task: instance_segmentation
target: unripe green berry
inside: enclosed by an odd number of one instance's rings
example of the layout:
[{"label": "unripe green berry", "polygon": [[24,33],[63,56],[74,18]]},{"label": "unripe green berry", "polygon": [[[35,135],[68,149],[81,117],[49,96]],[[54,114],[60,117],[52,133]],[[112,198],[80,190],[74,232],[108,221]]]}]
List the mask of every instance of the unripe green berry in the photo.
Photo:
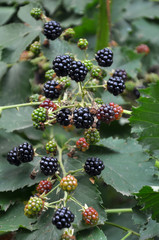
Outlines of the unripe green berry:
[{"label": "unripe green berry", "polygon": [[93,78],[97,78],[95,79],[101,80],[106,76],[106,72],[100,68],[94,68],[91,72],[92,79]]},{"label": "unripe green berry", "polygon": [[96,98],[94,99],[97,104],[99,104],[99,105],[104,103],[102,99],[100,98]]},{"label": "unripe green berry", "polygon": [[41,49],[41,45],[40,42],[36,41],[30,45],[30,51],[36,55],[38,55],[39,54]]},{"label": "unripe green berry", "polygon": [[97,89],[96,86],[97,85],[99,84],[99,81],[95,79],[94,79],[90,81],[89,81],[87,85],[87,86],[92,88],[89,88],[89,91],[96,92]]},{"label": "unripe green berry", "polygon": [[43,200],[41,198],[34,196],[36,197],[31,197],[28,202],[24,209],[24,213],[27,217],[32,218],[37,217],[39,215],[43,208]]},{"label": "unripe green berry", "polygon": [[64,88],[68,88],[71,84],[71,83],[68,77],[61,77],[56,80],[59,84],[63,85]]},{"label": "unripe green berry", "polygon": [[88,47],[88,43],[87,39],[84,39],[80,38],[77,44],[80,49],[82,50],[86,50]]},{"label": "unripe green berry", "polygon": [[38,129],[42,128],[41,127],[41,123],[44,123],[46,121],[47,113],[47,109],[46,109],[42,107],[35,109],[32,114],[32,116],[33,126]]},{"label": "unripe green berry", "polygon": [[91,70],[93,67],[93,63],[89,60],[84,60],[83,62],[86,67],[87,67],[88,71],[92,71]]},{"label": "unripe green berry", "polygon": [[39,8],[33,8],[30,13],[31,16],[37,20],[41,18],[42,10]]},{"label": "unripe green berry", "polygon": [[54,153],[52,154],[56,155],[57,149],[57,145],[55,141],[53,140],[52,140],[47,143],[46,144],[46,152],[49,153]]},{"label": "unripe green berry", "polygon": [[75,32],[73,28],[69,28],[65,30],[62,34],[62,35],[66,41],[67,41],[75,36]]},{"label": "unripe green berry", "polygon": [[52,80],[56,75],[53,69],[51,69],[45,72],[45,78],[48,82],[48,80]]},{"label": "unripe green berry", "polygon": [[85,131],[84,135],[86,140],[89,144],[94,144],[100,141],[100,136],[99,131],[95,128],[89,128],[89,129]]}]

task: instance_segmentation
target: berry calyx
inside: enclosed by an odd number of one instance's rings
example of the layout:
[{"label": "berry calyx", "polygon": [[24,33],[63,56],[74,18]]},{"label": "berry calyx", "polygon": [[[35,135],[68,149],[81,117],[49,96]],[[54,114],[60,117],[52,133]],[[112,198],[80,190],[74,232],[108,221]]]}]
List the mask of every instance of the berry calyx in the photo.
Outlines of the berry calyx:
[{"label": "berry calyx", "polygon": [[19,160],[24,163],[32,161],[34,156],[34,150],[31,144],[30,144],[26,142],[18,146],[18,152]]},{"label": "berry calyx", "polygon": [[104,67],[108,67],[112,65],[113,61],[113,53],[109,48],[105,48],[101,50],[100,50],[96,53],[95,58],[98,63],[98,65]]},{"label": "berry calyx", "polygon": [[67,76],[68,74],[68,70],[69,72],[70,65],[72,61],[72,60],[69,55],[60,55],[62,56],[58,56],[54,59],[53,64],[53,69],[55,72],[57,76]]},{"label": "berry calyx", "polygon": [[62,32],[62,27],[61,29],[60,23],[57,22],[52,20],[52,21],[47,22],[44,24],[44,28],[43,32],[47,39],[54,40],[60,36]]},{"label": "berry calyx", "polygon": [[47,143],[46,144],[46,150],[47,154],[52,153],[55,155],[56,155],[57,149],[57,143],[53,140],[52,140]]},{"label": "berry calyx", "polygon": [[40,42],[36,41],[30,45],[30,49],[29,50],[33,53],[35,54],[33,55],[38,55],[39,54],[41,49],[41,45]]},{"label": "berry calyx", "polygon": [[41,210],[42,212],[43,206],[44,204],[42,199],[38,197],[34,196],[36,197],[31,197],[28,202],[24,209],[24,214],[29,218],[33,218],[38,216],[39,214],[40,216]]},{"label": "berry calyx", "polygon": [[76,81],[77,82],[82,82],[84,81],[86,76],[88,72],[88,70],[84,64],[82,62],[78,61],[72,61],[69,68],[68,74],[71,79]]},{"label": "berry calyx", "polygon": [[74,220],[74,214],[69,210],[65,207],[61,208],[60,208],[57,210],[56,211],[52,219],[53,226],[54,225],[58,228],[56,229],[68,228],[72,225],[71,224]]},{"label": "berry calyx", "polygon": [[70,117],[72,115],[72,111],[71,113],[70,109],[66,108],[62,109],[58,112],[56,119],[59,124],[60,122],[60,125],[66,126],[70,125],[71,120]]},{"label": "berry calyx", "polygon": [[90,144],[94,144],[100,141],[100,136],[99,131],[95,128],[90,128],[87,130],[85,130],[84,134],[86,141]]},{"label": "berry calyx", "polygon": [[45,79],[48,80],[52,80],[56,75],[55,71],[52,69],[51,69],[45,72]]},{"label": "berry calyx", "polygon": [[39,107],[42,107],[48,110],[48,109],[52,109],[50,110],[55,111],[57,109],[57,105],[50,100],[51,99],[47,99],[45,100],[41,103]]},{"label": "berry calyx", "polygon": [[102,171],[105,167],[102,160],[99,159],[101,158],[91,157],[87,159],[85,163],[84,168],[87,174],[91,176],[95,176],[100,175]]},{"label": "berry calyx", "polygon": [[89,108],[84,107],[86,108],[84,108],[80,107],[79,109],[75,109],[73,113],[73,121],[76,128],[84,128],[88,129],[89,127],[93,125],[94,119],[94,115],[90,113],[90,112]]},{"label": "berry calyx", "polygon": [[98,212],[92,207],[87,207],[89,208],[85,209],[86,210],[82,212],[82,216],[85,223],[85,224],[90,225],[95,225],[97,224],[99,219]]},{"label": "berry calyx", "polygon": [[58,98],[61,93],[62,87],[59,83],[53,80],[49,81],[47,81],[44,86],[43,90],[46,97],[51,99],[55,99]]},{"label": "berry calyx", "polygon": [[84,152],[89,149],[89,144],[87,143],[85,138],[81,138],[76,142],[76,146],[80,151]]},{"label": "berry calyx", "polygon": [[120,94],[124,91],[125,87],[125,83],[123,79],[120,77],[115,76],[115,77],[108,78],[110,79],[107,81],[107,90],[115,96],[119,95]]},{"label": "berry calyx", "polygon": [[55,173],[58,169],[58,162],[57,158],[49,157],[44,156],[44,157],[41,158],[40,165],[41,172],[45,174],[46,176],[50,175],[54,175]]},{"label": "berry calyx", "polygon": [[80,38],[78,41],[77,46],[82,50],[86,50],[88,47],[88,43],[87,39]]},{"label": "berry calyx", "polygon": [[64,191],[71,192],[75,190],[78,184],[77,185],[77,180],[74,176],[70,175],[66,175],[68,176],[62,178],[60,182],[60,186]]},{"label": "berry calyx", "polygon": [[39,20],[40,19],[42,14],[42,10],[39,8],[33,8],[30,13],[31,16],[37,20]]},{"label": "berry calyx", "polygon": [[111,106],[112,106],[115,114],[115,119],[118,120],[122,117],[123,109],[122,107],[117,104],[115,104],[112,102],[108,104]]},{"label": "berry calyx", "polygon": [[115,120],[115,113],[113,107],[108,104],[104,104],[99,108],[97,109],[97,113],[96,115],[97,119],[102,121],[108,124]]},{"label": "berry calyx", "polygon": [[124,83],[127,79],[127,74],[125,70],[123,69],[116,69],[114,73],[113,72],[113,77],[119,77],[124,80]]},{"label": "berry calyx", "polygon": [[85,60],[81,62],[86,66],[86,68],[89,70],[87,71],[91,71],[91,70],[93,67],[93,63],[89,60]]},{"label": "berry calyx", "polygon": [[41,181],[40,181],[37,187],[36,188],[36,189],[39,194],[43,194],[43,193],[47,194],[52,188],[53,185],[51,181],[43,180]]}]

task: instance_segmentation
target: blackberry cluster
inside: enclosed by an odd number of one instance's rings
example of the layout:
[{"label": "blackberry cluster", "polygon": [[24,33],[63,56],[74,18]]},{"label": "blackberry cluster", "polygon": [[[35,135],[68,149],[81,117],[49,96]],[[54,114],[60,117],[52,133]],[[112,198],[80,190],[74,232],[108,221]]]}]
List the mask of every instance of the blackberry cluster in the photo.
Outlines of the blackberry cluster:
[{"label": "blackberry cluster", "polygon": [[113,121],[115,120],[115,113],[113,107],[108,104],[106,104],[102,105],[97,111],[97,114],[96,115],[97,119],[104,122],[108,124]]},{"label": "blackberry cluster", "polygon": [[96,53],[95,58],[98,63],[98,65],[104,67],[108,67],[112,65],[113,61],[113,53],[109,48],[105,48],[101,50],[100,50]]},{"label": "blackberry cluster", "polygon": [[19,148],[15,147],[10,151],[8,152],[7,159],[10,164],[17,166],[19,166],[21,163],[19,159],[18,153],[18,149]]},{"label": "blackberry cluster", "polygon": [[69,72],[70,65],[72,61],[72,60],[69,55],[61,55],[63,56],[58,56],[54,59],[53,64],[53,69],[55,72],[57,76],[67,76],[68,74],[68,70]]},{"label": "blackberry cluster", "polygon": [[52,185],[51,181],[43,180],[41,181],[40,181],[37,187],[36,188],[36,189],[39,194],[43,194],[43,193],[47,194],[52,188],[53,184]]},{"label": "blackberry cluster", "polygon": [[31,16],[37,20],[39,20],[40,19],[42,14],[42,10],[39,8],[33,8],[30,13]]},{"label": "blackberry cluster", "polygon": [[59,23],[55,21],[48,21],[50,22],[46,22],[44,25],[44,29],[43,32],[47,39],[54,40],[60,36],[62,32],[62,29]]},{"label": "blackberry cluster", "polygon": [[53,225],[54,225],[59,229],[65,228],[69,228],[71,225],[71,224],[74,220],[74,214],[69,210],[65,207],[58,209],[55,213],[55,214],[52,219],[52,221]]},{"label": "blackberry cluster", "polygon": [[104,164],[102,163],[104,162],[99,159],[101,158],[91,157],[87,159],[85,163],[84,168],[87,174],[91,176],[93,176],[100,175],[102,170],[105,168]]},{"label": "blackberry cluster", "polygon": [[71,114],[72,116],[72,112],[69,110],[71,109],[65,108],[61,110],[60,110],[57,115],[56,118],[57,122],[64,126],[66,126],[70,125],[71,120],[70,119]]},{"label": "blackberry cluster", "polygon": [[24,214],[29,218],[33,218],[38,216],[41,212],[43,208],[43,203],[42,199],[35,196],[36,197],[31,197],[28,202],[24,209]]},{"label": "blackberry cluster", "polygon": [[124,80],[124,83],[127,79],[127,74],[125,70],[123,69],[116,69],[114,73],[113,72],[113,77],[119,77]]},{"label": "blackberry cluster", "polygon": [[89,149],[89,144],[87,143],[85,138],[81,138],[76,142],[76,146],[80,151],[84,152]]},{"label": "blackberry cluster", "polygon": [[71,79],[76,81],[77,82],[83,82],[88,72],[88,70],[84,64],[82,62],[78,61],[72,61],[70,65],[70,67],[68,73],[68,74]]},{"label": "blackberry cluster", "polygon": [[85,108],[80,107],[79,109],[75,109],[73,113],[73,121],[76,128],[84,128],[88,129],[91,125],[92,127],[93,121],[94,123],[94,118],[93,114],[90,113],[89,109],[85,107]]},{"label": "blackberry cluster", "polygon": [[30,45],[30,51],[36,55],[38,55],[39,54],[41,49],[41,45],[40,42],[36,41]]},{"label": "blackberry cluster", "polygon": [[94,208],[90,207],[86,208],[88,209],[84,209],[86,210],[82,212],[82,216],[84,221],[87,225],[94,225],[98,223],[99,218],[98,213]]},{"label": "blackberry cluster", "polygon": [[125,83],[123,79],[120,77],[115,77],[117,76],[109,78],[109,80],[107,82],[107,90],[115,96],[119,95],[120,94],[124,91],[125,87]]},{"label": "blackberry cluster", "polygon": [[93,67],[93,63],[89,60],[84,60],[83,63],[86,67],[88,70],[88,71],[92,71],[91,70]]},{"label": "blackberry cluster", "polygon": [[52,111],[55,111],[57,109],[57,105],[50,100],[51,99],[47,99],[45,100],[41,103],[39,107],[42,107],[48,110],[48,109],[52,109]]},{"label": "blackberry cluster", "polygon": [[57,79],[57,82],[65,88],[67,88],[71,85],[70,81],[68,77],[61,77]]},{"label": "blackberry cluster", "polygon": [[47,98],[53,99],[57,99],[61,93],[62,87],[63,86],[59,85],[59,83],[53,80],[49,81],[47,81],[44,86],[43,91],[44,89],[44,93]]},{"label": "blackberry cluster", "polygon": [[115,104],[112,102],[108,104],[111,106],[112,106],[115,114],[115,119],[118,120],[122,117],[123,109],[122,107],[117,104]]},{"label": "blackberry cluster", "polygon": [[88,47],[88,43],[87,39],[80,38],[77,44],[78,47],[82,50],[86,50]]},{"label": "blackberry cluster", "polygon": [[58,169],[58,160],[56,158],[50,157],[45,157],[45,156],[41,158],[40,164],[40,168],[43,174],[44,173],[46,176],[55,174],[55,173]]},{"label": "blackberry cluster", "polygon": [[52,154],[56,155],[57,149],[57,145],[55,141],[53,140],[49,141],[46,145],[46,151],[49,155],[49,153],[54,153]]},{"label": "blackberry cluster", "polygon": [[77,180],[74,176],[70,175],[66,175],[68,176],[62,178],[60,182],[60,187],[65,191],[70,192],[75,190],[78,184],[77,185]]},{"label": "blackberry cluster", "polygon": [[52,80],[56,75],[53,69],[49,69],[51,70],[46,71],[45,75],[45,79],[50,80]]},{"label": "blackberry cluster", "polygon": [[84,134],[86,141],[87,142],[90,144],[94,144],[100,141],[100,136],[99,131],[95,128],[88,128],[90,129],[86,130]]}]

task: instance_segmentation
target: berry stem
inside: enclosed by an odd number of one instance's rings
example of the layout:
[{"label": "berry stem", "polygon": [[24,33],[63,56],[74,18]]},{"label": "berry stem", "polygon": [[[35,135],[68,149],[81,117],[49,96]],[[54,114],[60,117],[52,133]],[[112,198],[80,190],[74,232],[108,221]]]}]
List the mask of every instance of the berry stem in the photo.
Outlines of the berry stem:
[{"label": "berry stem", "polygon": [[33,59],[30,61],[31,63],[36,65],[37,64],[43,60],[46,60],[46,57],[44,55]]},{"label": "berry stem", "polygon": [[84,87],[84,89],[95,88],[103,88],[105,86],[103,85],[95,85],[97,86],[92,86]]},{"label": "berry stem", "polygon": [[131,231],[129,232],[125,235],[126,236],[121,239],[122,240],[124,240],[129,237],[132,233]]},{"label": "berry stem", "polygon": [[81,104],[83,108],[84,106],[84,95],[82,86],[81,82],[78,83],[79,87],[79,93],[81,96],[82,100]]},{"label": "berry stem", "polygon": [[131,115],[132,113],[132,111],[126,110],[123,109],[123,113]]},{"label": "berry stem", "polygon": [[105,224],[113,226],[121,229],[127,232],[130,232],[135,235],[139,237],[140,237],[140,234],[128,228],[114,223],[110,222],[105,222]]},{"label": "berry stem", "polygon": [[132,208],[124,208],[122,209],[106,209],[105,212],[108,213],[124,213],[133,212]]},{"label": "berry stem", "polygon": [[84,211],[85,210],[84,206],[76,199],[74,197],[70,196],[70,200],[71,200],[81,207]]},{"label": "berry stem", "polygon": [[61,202],[62,202],[63,199],[60,199],[58,200],[47,204],[47,207],[56,207],[53,205]]},{"label": "berry stem", "polygon": [[45,193],[45,198],[47,196],[59,187],[60,184],[57,185],[50,191],[46,194]]},{"label": "berry stem", "polygon": [[33,106],[41,104],[41,102],[28,102],[30,103],[25,103],[12,105],[4,106],[0,106],[0,111],[7,109],[16,108],[29,106]]},{"label": "berry stem", "polygon": [[61,148],[57,145],[57,148],[59,155],[58,161],[62,170],[63,176],[64,178],[66,176],[66,172],[64,166],[62,162],[62,155],[63,149]]},{"label": "berry stem", "polygon": [[80,168],[82,169],[73,170],[69,171],[68,174],[72,174],[72,175],[78,172],[83,172],[84,170],[84,168]]}]

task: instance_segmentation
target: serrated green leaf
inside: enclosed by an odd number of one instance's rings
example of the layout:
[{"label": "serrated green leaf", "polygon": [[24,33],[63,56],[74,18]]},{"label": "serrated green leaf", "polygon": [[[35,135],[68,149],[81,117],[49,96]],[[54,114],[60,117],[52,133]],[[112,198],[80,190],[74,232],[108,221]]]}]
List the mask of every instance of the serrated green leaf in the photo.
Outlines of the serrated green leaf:
[{"label": "serrated green leaf", "polygon": [[2,25],[8,21],[12,16],[15,12],[16,10],[16,8],[12,7],[2,7],[1,5],[0,10],[0,25]]},{"label": "serrated green leaf", "polygon": [[43,0],[42,3],[45,9],[47,9],[47,11],[51,14],[49,15],[53,15],[60,5],[61,5],[62,1],[60,0],[56,1],[58,0]]},{"label": "serrated green leaf", "polygon": [[72,10],[76,13],[79,14],[83,14],[85,9],[87,5],[88,4],[92,2],[92,0],[81,0],[80,2],[77,0],[70,0],[72,1],[68,0],[64,0],[63,3],[65,8],[69,13],[71,9]]},{"label": "serrated green leaf", "polygon": [[102,230],[101,230],[97,227],[94,228],[90,230],[84,231],[79,233],[77,237],[77,240],[84,240],[82,239],[89,240],[98,240],[96,239],[101,240],[107,240],[107,238],[103,232]]},{"label": "serrated green leaf", "polygon": [[0,62],[0,83],[2,78],[3,77],[7,70],[7,64],[3,62]]},{"label": "serrated green leaf", "polygon": [[[140,233],[140,240],[145,240],[154,238],[154,237],[159,237],[159,223],[156,223],[156,221],[153,221],[151,218],[150,221],[141,228]],[[156,239],[158,238],[155,238]]]}]

